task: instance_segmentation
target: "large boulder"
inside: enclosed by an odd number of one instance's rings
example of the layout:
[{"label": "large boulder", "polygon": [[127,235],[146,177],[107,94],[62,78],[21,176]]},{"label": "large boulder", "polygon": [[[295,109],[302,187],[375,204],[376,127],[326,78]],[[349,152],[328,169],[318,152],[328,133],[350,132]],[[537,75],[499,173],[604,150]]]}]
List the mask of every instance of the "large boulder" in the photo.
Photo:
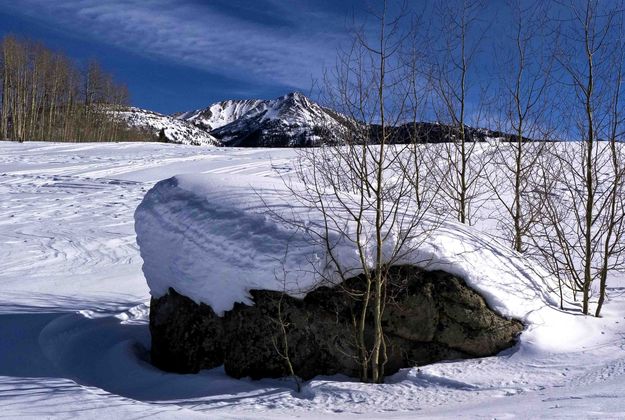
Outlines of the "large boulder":
[{"label": "large boulder", "polygon": [[[208,305],[198,304],[170,288],[168,293],[151,301],[150,328],[152,339],[151,360],[160,369],[182,373],[190,373],[223,365],[228,374],[237,378],[249,376],[254,379],[287,376],[289,372],[282,353],[285,328],[290,360],[296,374],[306,380],[318,375],[343,374],[357,378],[360,374],[354,343],[353,315],[359,313],[361,302],[350,293],[362,287],[362,277],[356,277],[334,287],[320,286],[300,300],[279,292],[266,290],[251,290],[254,306],[237,303],[220,318]],[[383,322],[388,358],[384,373],[391,374],[401,369],[445,360],[491,356],[513,345],[524,326],[520,321],[503,317],[492,310],[481,296],[468,286],[461,278],[442,271],[428,271],[412,266],[398,266],[390,268],[390,281],[386,291],[388,297]],[[371,342],[373,327],[370,322],[365,330],[366,341]]]}]

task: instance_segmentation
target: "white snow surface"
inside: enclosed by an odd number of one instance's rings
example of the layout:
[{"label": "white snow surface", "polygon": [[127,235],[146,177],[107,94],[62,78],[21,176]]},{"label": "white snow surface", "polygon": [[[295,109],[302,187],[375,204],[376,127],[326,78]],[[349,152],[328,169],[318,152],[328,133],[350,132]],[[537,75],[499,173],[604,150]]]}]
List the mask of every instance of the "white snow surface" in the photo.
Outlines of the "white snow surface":
[{"label": "white snow surface", "polygon": [[[423,418],[586,418],[619,419],[625,411],[625,280],[618,274],[609,279],[608,299],[602,318],[584,317],[578,313],[555,311],[540,287],[509,294],[536,293],[536,300],[517,298],[538,308],[525,316],[529,324],[517,346],[493,357],[440,363],[400,371],[381,385],[362,384],[343,377],[319,377],[305,383],[299,395],[290,380],[236,380],[225,375],[221,367],[192,375],[179,375],[162,372],[149,365],[149,290],[141,268],[143,263],[135,239],[134,211],[155,182],[183,173],[215,173],[244,185],[250,181],[238,177],[273,178],[290,170],[295,150],[227,149],[144,143],[102,144],[16,143],[0,142],[0,375],[0,418],[40,419],[45,418],[117,419],[162,418],[255,419],[278,418],[402,419]],[[489,242],[482,245],[493,249],[493,256],[483,263],[469,259],[471,271],[490,271],[493,261],[505,260],[508,250]],[[494,223],[484,222],[477,233],[472,229],[459,234],[465,247],[467,236],[482,239],[495,230]],[[205,193],[190,184],[182,177],[182,184],[199,196]],[[504,302],[501,306],[516,312],[515,306]],[[445,240],[444,246],[461,246]]]},{"label": "white snow surface", "polygon": [[[159,297],[167,293],[170,287],[199,303],[209,304],[219,315],[232,308],[235,302],[253,304],[248,291],[254,289],[284,291],[295,297],[303,297],[307,292],[324,283],[336,284],[340,281],[322,243],[315,239],[323,234],[323,215],[319,210],[308,208],[293,196],[293,191],[302,190],[297,184],[246,176],[232,177],[223,175],[189,174],[177,176],[161,182],[148,192],[135,214],[135,227],[144,265],[143,270],[153,296]],[[526,320],[530,313],[557,305],[557,296],[551,294],[556,282],[533,264],[476,229],[453,222],[439,223],[433,215],[426,215],[420,223],[425,226],[434,226],[405,244],[406,251],[398,251],[403,256],[393,264],[413,264],[429,269],[441,269],[462,276],[471,287],[481,292],[492,308],[506,316]],[[345,232],[332,231],[330,237],[336,262],[344,273],[354,277],[362,272],[354,231],[349,225]],[[374,230],[366,226],[364,230],[373,237],[360,239],[368,247],[366,257],[369,267],[373,268],[375,259]],[[397,235],[390,235],[384,249],[391,250],[396,248]],[[384,262],[389,262],[393,255],[384,255]],[[375,225],[372,216],[369,225]]]}]

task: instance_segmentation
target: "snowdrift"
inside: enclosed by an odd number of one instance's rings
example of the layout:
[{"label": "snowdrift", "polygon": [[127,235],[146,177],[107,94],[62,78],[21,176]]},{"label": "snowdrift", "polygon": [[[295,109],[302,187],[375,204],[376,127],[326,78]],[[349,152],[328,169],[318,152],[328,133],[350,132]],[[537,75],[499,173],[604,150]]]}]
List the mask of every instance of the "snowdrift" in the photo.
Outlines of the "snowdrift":
[{"label": "snowdrift", "polygon": [[[218,315],[231,309],[235,302],[253,304],[249,292],[254,289],[284,291],[294,297],[300,297],[334,276],[336,266],[330,263],[324,247],[316,238],[323,228],[323,216],[318,210],[299,203],[281,180],[196,174],[177,176],[160,182],[148,192],[135,213],[135,227],[141,255],[144,261],[143,270],[153,296],[162,297],[170,287],[199,303],[209,304]],[[456,223],[435,221],[433,214],[424,218],[423,225],[436,226],[396,263],[416,265],[431,270],[439,269],[462,277],[470,287],[482,294],[490,306],[502,315],[527,321],[528,314],[539,309],[556,305],[556,296],[550,291],[551,280],[547,274],[518,254],[470,227]],[[357,250],[353,242],[354,228],[348,225],[342,232],[331,231],[330,236],[337,262],[344,271],[354,275],[361,273]],[[372,262],[373,250],[366,257]],[[389,242],[396,239],[398,235],[391,235]]]}]

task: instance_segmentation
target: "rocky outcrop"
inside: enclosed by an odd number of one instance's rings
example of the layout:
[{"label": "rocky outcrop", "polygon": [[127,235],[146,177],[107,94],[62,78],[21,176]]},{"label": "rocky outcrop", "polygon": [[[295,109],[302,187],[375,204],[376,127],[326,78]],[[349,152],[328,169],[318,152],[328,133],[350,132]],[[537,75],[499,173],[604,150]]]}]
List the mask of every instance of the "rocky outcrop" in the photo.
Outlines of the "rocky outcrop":
[{"label": "rocky outcrop", "polygon": [[[318,287],[301,300],[278,292],[262,290],[251,290],[254,306],[239,304],[219,318],[208,305],[196,303],[172,289],[165,296],[151,299],[150,328],[152,336],[151,362],[163,370],[188,373],[223,365],[230,376],[258,378],[288,376],[286,363],[277,350],[283,342],[279,319],[286,325],[290,359],[296,374],[306,380],[318,375],[342,374],[359,377],[359,367],[355,356],[352,314],[358,313],[361,303],[345,292],[346,287]],[[385,374],[391,374],[404,367],[410,367],[446,360],[489,356],[513,345],[524,326],[521,322],[502,317],[489,308],[484,299],[461,279],[443,271],[427,271],[411,266],[391,267],[387,292],[392,298],[386,307],[383,321],[387,342],[388,361]],[[356,277],[345,282],[349,289],[358,288],[363,279]],[[372,326],[368,325],[366,330],[367,340],[372,337]]]}]

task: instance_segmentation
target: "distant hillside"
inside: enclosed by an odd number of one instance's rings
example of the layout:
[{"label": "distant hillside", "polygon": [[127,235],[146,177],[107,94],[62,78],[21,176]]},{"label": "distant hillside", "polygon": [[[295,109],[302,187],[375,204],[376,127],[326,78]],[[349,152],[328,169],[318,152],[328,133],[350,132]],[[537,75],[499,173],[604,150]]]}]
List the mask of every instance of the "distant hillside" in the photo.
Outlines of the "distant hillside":
[{"label": "distant hillside", "polygon": [[[388,142],[396,144],[417,143],[441,143],[452,142],[460,137],[460,128],[444,124],[428,122],[418,122],[416,123],[407,123],[395,128],[388,129],[390,132]],[[483,142],[491,140],[510,141],[518,137],[507,133],[481,128],[476,128],[465,125],[465,139],[469,142]],[[379,125],[369,125],[370,140],[376,144],[381,136],[381,129]]]},{"label": "distant hillside", "polygon": [[151,111],[133,107],[129,107],[121,111],[116,112],[117,117],[131,127],[146,130],[152,133],[155,139],[174,143],[196,145],[221,145],[221,142],[214,137],[207,131],[198,127],[191,123],[174,117],[161,114]]}]

